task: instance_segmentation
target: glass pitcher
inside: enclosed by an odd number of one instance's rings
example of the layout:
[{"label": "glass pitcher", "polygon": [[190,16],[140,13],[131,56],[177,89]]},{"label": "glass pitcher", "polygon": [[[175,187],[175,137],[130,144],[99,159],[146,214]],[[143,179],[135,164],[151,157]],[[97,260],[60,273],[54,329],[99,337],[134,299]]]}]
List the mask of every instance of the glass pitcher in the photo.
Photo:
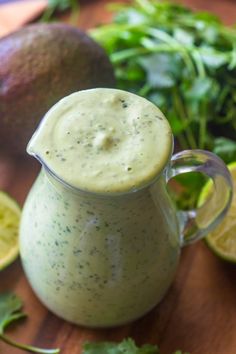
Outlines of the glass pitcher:
[{"label": "glass pitcher", "polygon": [[[96,193],[79,189],[69,184],[54,172],[38,153],[32,150],[29,143],[28,152],[39,160],[42,165],[41,171],[28,196],[23,209],[20,231],[20,253],[26,275],[33,289],[41,301],[54,313],[70,322],[89,327],[108,327],[121,325],[141,317],[159,303],[167,291],[174,277],[182,247],[203,237],[221,221],[230,204],[232,193],[232,185],[230,175],[224,163],[212,153],[201,150],[186,150],[174,155],[166,161],[161,173],[150,183],[140,188],[128,190],[124,193]],[[197,209],[186,211],[176,210],[167,192],[166,185],[171,178],[179,174],[193,171],[202,173],[212,179],[214,184],[214,192],[209,200]]]}]

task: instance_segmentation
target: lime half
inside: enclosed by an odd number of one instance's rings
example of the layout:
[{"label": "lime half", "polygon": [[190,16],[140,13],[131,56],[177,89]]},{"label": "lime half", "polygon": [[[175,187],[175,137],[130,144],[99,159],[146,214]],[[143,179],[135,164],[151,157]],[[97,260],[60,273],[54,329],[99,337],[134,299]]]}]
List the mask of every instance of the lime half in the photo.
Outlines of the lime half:
[{"label": "lime half", "polygon": [[8,195],[0,190],[0,271],[15,260],[19,252],[18,240],[19,224],[21,212],[20,208],[16,202]]},{"label": "lime half", "polygon": [[[207,235],[205,239],[207,244],[212,251],[221,258],[232,263],[236,263],[236,161],[228,165],[232,177],[233,183],[233,189],[234,193],[233,196],[232,203],[225,217],[218,227],[215,228],[212,232]],[[198,204],[201,205],[212,192],[213,189],[211,180],[204,187],[200,195]]]}]

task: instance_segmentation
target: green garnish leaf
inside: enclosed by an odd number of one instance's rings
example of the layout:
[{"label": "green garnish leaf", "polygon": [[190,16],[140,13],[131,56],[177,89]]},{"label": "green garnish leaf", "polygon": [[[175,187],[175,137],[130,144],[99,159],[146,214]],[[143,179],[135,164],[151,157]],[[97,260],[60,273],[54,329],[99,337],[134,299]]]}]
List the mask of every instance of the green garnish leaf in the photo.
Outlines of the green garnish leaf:
[{"label": "green garnish leaf", "polygon": [[23,305],[21,299],[16,295],[12,293],[2,293],[0,296],[0,340],[1,340],[10,345],[29,352],[33,353],[52,354],[56,354],[61,351],[58,349],[45,349],[37,348],[32,346],[19,343],[14,341],[10,338],[4,334],[5,329],[12,323],[22,318],[26,318],[26,314],[21,310]]},{"label": "green garnish leaf", "polygon": [[150,87],[154,88],[159,88],[163,89],[166,88],[170,88],[177,84],[178,74],[179,58],[174,54],[158,53],[154,53],[156,54],[147,55],[144,57],[139,59],[138,62],[145,71],[147,76],[147,82]]},{"label": "green garnish leaf", "polygon": [[2,293],[4,294],[0,294],[0,333],[3,333],[6,327],[11,323],[21,318],[27,317],[25,313],[21,312],[22,304],[22,303],[21,299],[14,294],[8,293]]},{"label": "green garnish leaf", "polygon": [[228,163],[232,161],[233,160],[236,153],[236,142],[230,139],[224,138],[225,137],[220,137],[216,139],[215,139],[214,143],[213,152],[219,155],[222,159]]},{"label": "green garnish leaf", "polygon": [[139,348],[136,345],[134,341],[130,338],[128,338],[119,343],[111,342],[93,342],[85,343],[83,346],[82,354],[137,354],[159,354],[159,351],[157,346],[151,345],[146,344]]},{"label": "green garnish leaf", "polygon": [[70,20],[71,24],[72,24],[76,25],[78,20],[79,8],[78,0],[48,0],[47,8],[45,12],[43,14],[40,20],[43,22],[48,22],[52,20],[54,15],[56,11],[60,11],[71,10],[71,16]]},{"label": "green garnish leaf", "polygon": [[[159,350],[158,346],[150,344],[145,344],[140,347],[137,346],[133,339],[129,338],[128,338],[118,343],[114,342],[90,342],[84,343],[82,350],[82,354],[161,354]],[[180,351],[176,352],[172,354],[187,354],[189,353],[184,353]]]}]

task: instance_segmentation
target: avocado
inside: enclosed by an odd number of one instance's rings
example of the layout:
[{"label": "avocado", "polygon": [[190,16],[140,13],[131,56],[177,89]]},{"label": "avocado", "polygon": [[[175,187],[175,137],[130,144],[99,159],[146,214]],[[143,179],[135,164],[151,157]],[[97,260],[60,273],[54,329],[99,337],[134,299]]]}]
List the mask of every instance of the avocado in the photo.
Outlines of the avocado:
[{"label": "avocado", "polygon": [[82,31],[77,28],[61,23],[52,24],[35,24],[27,26],[11,34],[0,39],[0,151],[16,154],[24,154],[27,143],[42,117],[53,105],[63,97],[78,90],[99,87],[115,87],[115,81],[113,68],[105,52],[98,44]]}]

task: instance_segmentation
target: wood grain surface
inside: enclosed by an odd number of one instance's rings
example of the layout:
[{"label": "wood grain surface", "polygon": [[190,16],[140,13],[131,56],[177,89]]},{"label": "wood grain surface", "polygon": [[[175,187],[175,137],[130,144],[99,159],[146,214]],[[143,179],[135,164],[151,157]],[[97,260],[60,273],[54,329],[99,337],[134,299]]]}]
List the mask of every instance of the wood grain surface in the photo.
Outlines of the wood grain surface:
[{"label": "wood grain surface", "polygon": [[[29,314],[29,318],[9,328],[8,334],[17,340],[46,348],[61,347],[61,354],[80,354],[83,341],[91,340],[121,340],[126,337],[130,336],[135,339],[138,344],[149,343],[159,344],[162,354],[170,354],[178,348],[194,354],[236,354],[236,267],[224,263],[214,256],[202,241],[183,249],[175,280],[164,300],[151,312],[141,319],[129,325],[114,329],[104,330],[92,330],[72,325],[58,318],[46,310],[33,293],[25,277],[19,260],[0,273],[0,292],[8,290],[16,292],[23,300],[25,312]],[[22,205],[32,183],[39,170],[38,164],[30,158],[15,159],[8,157],[0,156],[0,188],[11,194]],[[80,19],[80,27],[87,28],[110,19],[110,15],[104,10],[104,6],[108,1],[84,1]],[[190,4],[196,9],[205,9],[215,11],[228,23],[232,23],[236,17],[236,2],[232,0],[224,1],[215,1],[188,0],[184,2]],[[0,342],[0,354],[17,354],[21,352]]]}]

